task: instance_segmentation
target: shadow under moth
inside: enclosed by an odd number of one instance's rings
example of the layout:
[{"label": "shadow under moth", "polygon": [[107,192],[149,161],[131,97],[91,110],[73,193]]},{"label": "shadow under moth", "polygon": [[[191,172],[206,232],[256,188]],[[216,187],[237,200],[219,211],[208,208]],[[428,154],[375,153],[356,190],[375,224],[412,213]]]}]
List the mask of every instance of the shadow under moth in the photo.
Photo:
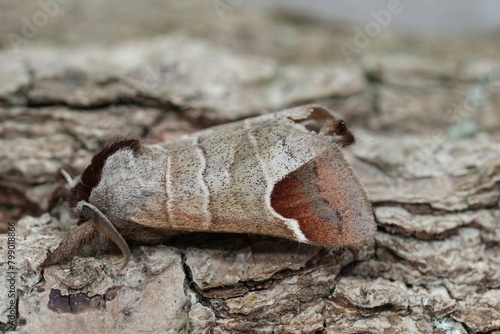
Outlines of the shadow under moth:
[{"label": "shadow under moth", "polygon": [[124,267],[131,256],[126,240],[146,244],[162,243],[175,234],[186,232],[216,232],[245,233],[275,236],[324,247],[361,245],[372,241],[376,231],[372,209],[363,186],[341,152],[341,147],[351,144],[356,140],[339,115],[321,106],[307,105],[214,127],[159,144],[146,145],[135,139],[114,142],[97,153],[81,175],[72,181],[68,202],[79,221],[78,225],[42,263],[42,268],[70,259],[85,245],[90,244],[100,236],[104,236],[117,245],[125,257]]}]

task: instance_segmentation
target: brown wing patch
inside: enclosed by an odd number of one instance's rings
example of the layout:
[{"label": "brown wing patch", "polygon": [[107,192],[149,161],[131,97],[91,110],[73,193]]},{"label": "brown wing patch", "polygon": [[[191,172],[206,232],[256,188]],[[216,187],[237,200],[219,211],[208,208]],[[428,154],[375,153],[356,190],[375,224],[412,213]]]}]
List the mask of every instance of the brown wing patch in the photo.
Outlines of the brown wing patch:
[{"label": "brown wing patch", "polygon": [[338,149],[333,149],[318,156],[276,184],[272,194],[271,205],[280,215],[297,220],[301,230],[310,242],[326,246],[344,246],[361,244],[373,238],[376,229],[372,209],[360,182]]}]

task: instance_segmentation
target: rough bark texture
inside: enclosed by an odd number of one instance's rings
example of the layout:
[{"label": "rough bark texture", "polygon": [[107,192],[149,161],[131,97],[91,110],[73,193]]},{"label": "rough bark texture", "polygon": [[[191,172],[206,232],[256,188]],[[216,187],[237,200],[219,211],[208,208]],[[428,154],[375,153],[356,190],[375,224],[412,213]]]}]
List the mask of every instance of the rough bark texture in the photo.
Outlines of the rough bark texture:
[{"label": "rough bark texture", "polygon": [[[117,3],[90,1],[86,13],[73,2],[60,6],[60,11],[38,35],[16,51],[4,40],[0,55],[0,230],[7,231],[7,221],[16,221],[16,254],[19,333],[112,332],[229,333],[500,333],[500,68],[498,35],[463,42],[412,43],[384,34],[364,51],[364,56],[347,64],[338,48],[341,41],[352,42],[353,33],[287,16],[268,16],[238,7],[222,22],[208,1],[209,8],[187,8],[177,4],[146,4],[143,11],[116,13]],[[118,137],[140,137],[155,142],[197,129],[310,101],[323,103],[345,116],[358,138],[357,144],[344,151],[367,188],[379,229],[375,243],[360,248],[328,250],[273,238],[244,235],[186,234],[165,245],[134,248],[131,264],[122,272],[120,253],[88,251],[70,262],[39,271],[35,269],[75,224],[62,202],[51,213],[45,213],[52,192],[60,182],[57,171],[63,167],[76,176],[102,144]],[[23,14],[31,17],[40,7],[13,10],[6,1],[2,13],[6,19],[2,34],[21,31]],[[108,20],[99,26],[110,46],[96,46],[94,34],[82,24],[98,14]],[[7,277],[7,234],[0,235],[0,277]],[[7,284],[0,284],[0,326],[7,327]],[[116,19],[134,18],[125,32],[116,28]],[[48,45],[43,40],[79,45]],[[124,41],[129,30],[137,41]],[[137,22],[151,22],[140,29]]]}]

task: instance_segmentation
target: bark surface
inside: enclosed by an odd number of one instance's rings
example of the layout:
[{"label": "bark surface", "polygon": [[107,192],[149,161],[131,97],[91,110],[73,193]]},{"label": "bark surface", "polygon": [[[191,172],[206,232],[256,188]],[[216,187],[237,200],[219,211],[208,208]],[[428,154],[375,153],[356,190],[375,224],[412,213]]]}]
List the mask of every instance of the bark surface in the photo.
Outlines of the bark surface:
[{"label": "bark surface", "polygon": [[[55,333],[80,332],[258,333],[500,333],[500,65],[499,34],[466,41],[410,42],[391,35],[383,35],[360,54],[346,60],[338,45],[342,42],[353,43],[353,32],[287,15],[268,15],[237,7],[221,20],[209,2],[197,9],[177,5],[142,4],[143,10],[115,13],[117,3],[89,1],[87,13],[72,2],[59,6],[59,12],[33,38],[16,48],[4,39],[0,53],[0,231],[6,233],[9,221],[16,221],[16,247],[17,329],[20,333],[47,332]],[[76,223],[62,202],[47,214],[51,192],[63,181],[57,172],[64,167],[72,176],[78,175],[102,145],[117,138],[138,137],[153,143],[213,125],[277,110],[307,102],[321,103],[343,115],[357,137],[357,144],[343,150],[364,184],[374,208],[378,231],[375,242],[364,247],[329,250],[274,238],[248,235],[186,234],[160,246],[139,246],[132,248],[132,261],[122,272],[120,252],[87,250],[69,262],[40,271],[36,268]],[[1,11],[7,23],[0,34],[22,34],[22,16],[32,17],[41,7],[9,7],[8,0]],[[0,329],[8,329],[8,284],[0,284]],[[7,234],[0,234],[0,277],[8,277]],[[90,18],[102,17],[108,20],[97,24],[109,45],[98,45]],[[130,20],[130,34],[117,28],[117,18]]]}]

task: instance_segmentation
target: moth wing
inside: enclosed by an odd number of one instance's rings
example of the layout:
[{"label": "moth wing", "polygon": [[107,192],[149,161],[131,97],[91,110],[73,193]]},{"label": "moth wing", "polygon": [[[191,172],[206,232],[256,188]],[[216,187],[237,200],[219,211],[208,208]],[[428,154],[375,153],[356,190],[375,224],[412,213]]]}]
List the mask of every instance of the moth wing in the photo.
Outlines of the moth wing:
[{"label": "moth wing", "polygon": [[373,239],[376,229],[372,208],[365,191],[359,179],[338,148],[335,146],[319,155],[290,174],[276,184],[271,195],[271,206],[278,213],[284,217],[296,220],[302,232],[310,243],[326,246],[345,246],[362,244]]}]

